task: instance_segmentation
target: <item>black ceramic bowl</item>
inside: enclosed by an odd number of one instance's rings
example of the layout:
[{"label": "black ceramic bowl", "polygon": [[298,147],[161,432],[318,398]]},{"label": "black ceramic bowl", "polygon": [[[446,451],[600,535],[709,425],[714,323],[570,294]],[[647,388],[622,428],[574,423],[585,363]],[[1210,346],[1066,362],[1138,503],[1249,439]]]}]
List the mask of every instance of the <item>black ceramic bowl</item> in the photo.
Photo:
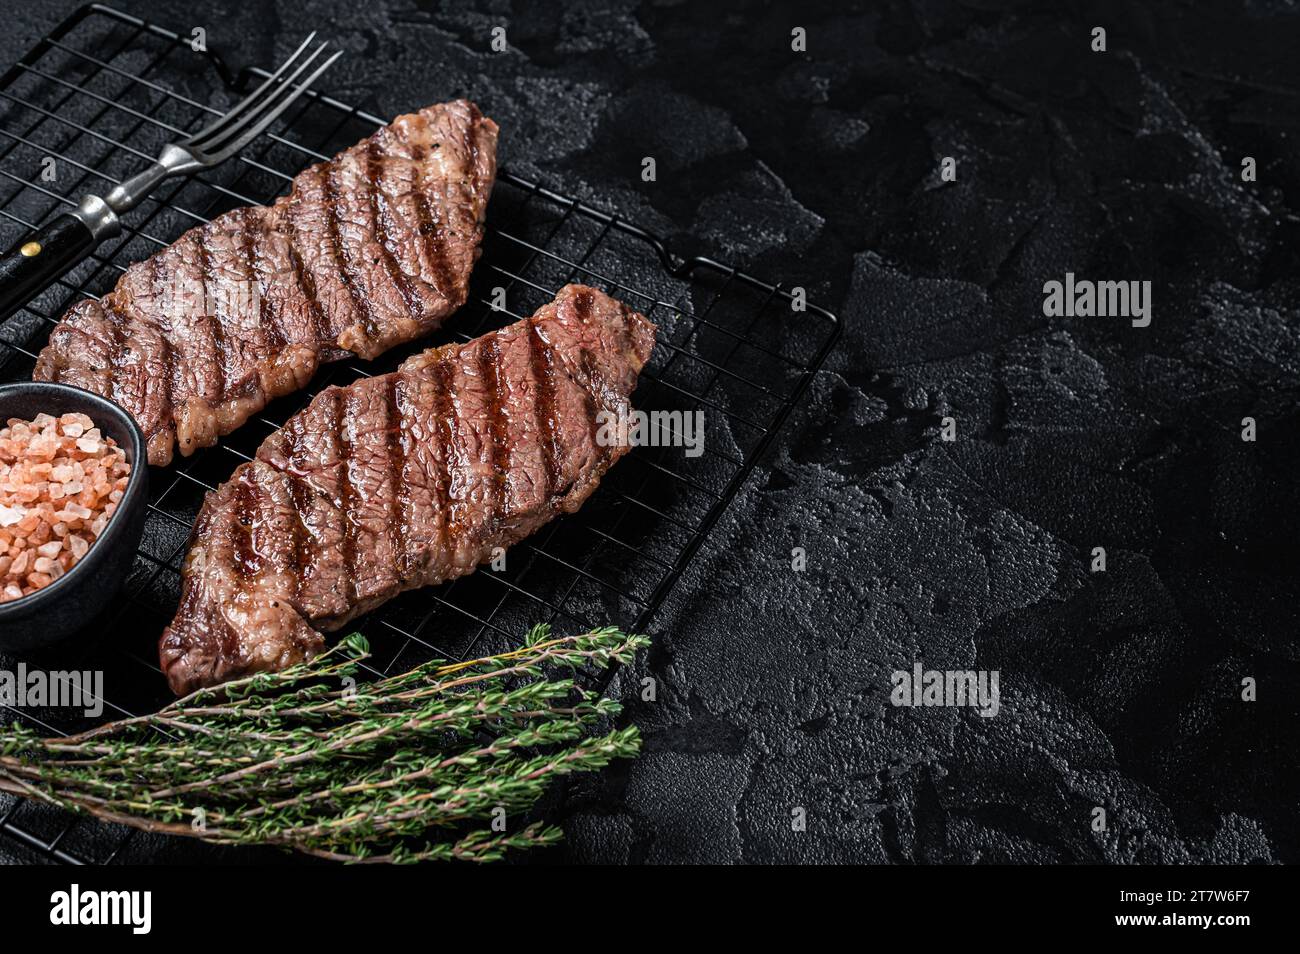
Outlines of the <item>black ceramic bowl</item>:
[{"label": "black ceramic bowl", "polygon": [[31,419],[42,412],[56,416],[68,413],[85,413],[103,433],[123,449],[132,468],[126,492],[101,536],[71,570],[45,588],[15,601],[0,604],[0,651],[23,651],[50,645],[83,628],[115,596],[132,564],[146,513],[148,470],[143,434],[130,416],[113,402],[80,388],[55,383],[29,382],[0,385],[0,427],[10,418]]}]

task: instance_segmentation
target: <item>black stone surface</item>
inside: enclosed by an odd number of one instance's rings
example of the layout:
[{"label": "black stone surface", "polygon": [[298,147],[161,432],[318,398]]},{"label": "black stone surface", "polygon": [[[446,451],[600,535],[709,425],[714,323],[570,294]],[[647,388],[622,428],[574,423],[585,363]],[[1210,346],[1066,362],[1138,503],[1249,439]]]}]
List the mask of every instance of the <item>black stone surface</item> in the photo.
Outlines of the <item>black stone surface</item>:
[{"label": "black stone surface", "polygon": [[[199,25],[232,61],[270,64],[312,25],[351,51],[331,76],[330,91],[384,115],[454,95],[470,95],[502,124],[505,162],[664,234],[679,252],[707,251],[807,290],[848,323],[839,351],[656,619],[654,650],[614,686],[647,736],[644,757],[566,793],[559,813],[569,838],[552,860],[619,862],[1288,862],[1299,859],[1297,520],[1300,176],[1300,16],[1285,2],[1060,5],[931,3],[717,5],[693,2],[260,4],[122,0],[124,8],[179,30]],[[1122,318],[1045,318],[1042,285],[1071,271],[1083,278],[1153,282],[1153,323],[1138,329]],[[1002,710],[987,720],[969,709],[892,707],[890,672],[926,668],[999,670]],[[7,5],[0,61],[11,62],[75,4]],[[181,843],[135,840],[131,860],[231,859]],[[506,25],[510,51],[489,52],[494,25]],[[658,158],[658,182],[639,181],[643,155]],[[657,680],[657,702],[637,701],[643,676]],[[1107,52],[1090,50],[1092,27],[1107,28]],[[943,156],[957,159],[957,182],[940,180]],[[1242,417],[1258,421],[1258,441],[1240,440]],[[807,29],[807,53],[791,51],[792,28]],[[1242,182],[1242,157],[1256,159],[1258,181]],[[807,571],[790,569],[794,546],[807,548]],[[1088,568],[1095,546],[1107,550],[1105,573]],[[940,440],[941,418],[956,419],[957,440]],[[1244,677],[1257,680],[1258,702],[1241,700]],[[1107,831],[1091,830],[1095,806],[1107,808]],[[806,810],[807,831],[792,831],[792,809]]]}]

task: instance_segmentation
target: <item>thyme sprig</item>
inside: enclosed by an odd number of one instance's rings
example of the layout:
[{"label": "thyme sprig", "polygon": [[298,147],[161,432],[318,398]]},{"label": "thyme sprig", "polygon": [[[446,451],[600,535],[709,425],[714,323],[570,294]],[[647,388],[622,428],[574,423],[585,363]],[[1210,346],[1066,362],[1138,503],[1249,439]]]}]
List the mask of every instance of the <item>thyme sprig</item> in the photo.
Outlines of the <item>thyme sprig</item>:
[{"label": "thyme sprig", "polygon": [[0,789],[141,830],[187,836],[225,845],[271,845],[333,860],[358,863],[406,863],[427,860],[496,861],[507,852],[552,844],[562,836],[555,826],[519,823],[557,777],[596,770],[639,752],[640,738],[634,726],[591,735],[621,707],[578,686],[577,675],[628,661],[648,640],[608,626],[570,637],[553,637],[548,626],[536,626],[517,650],[465,662],[432,661],[400,675],[368,680],[359,678],[370,647],[357,633],[315,659],[277,673],[262,673],[191,694],[152,714],[125,719],[66,737],[44,737],[19,724],[0,726]]}]

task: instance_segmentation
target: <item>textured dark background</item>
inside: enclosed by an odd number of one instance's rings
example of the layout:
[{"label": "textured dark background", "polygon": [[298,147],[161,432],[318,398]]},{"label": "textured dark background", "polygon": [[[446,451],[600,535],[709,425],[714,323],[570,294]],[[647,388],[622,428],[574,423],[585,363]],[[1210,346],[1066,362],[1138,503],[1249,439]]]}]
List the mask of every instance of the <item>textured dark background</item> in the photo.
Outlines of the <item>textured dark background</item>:
[{"label": "textured dark background", "polygon": [[[469,95],[502,125],[504,162],[663,234],[678,252],[712,252],[765,277],[800,285],[848,323],[839,351],[655,620],[653,652],[615,685],[648,740],[643,758],[566,794],[559,813],[570,836],[555,861],[1123,862],[1290,861],[1300,859],[1296,539],[1298,247],[1300,188],[1300,16],[1285,2],[1050,4],[1051,15],[1017,3],[754,4],[660,3],[232,3],[121,0],[120,7],[183,32],[197,24],[233,63],[272,63],[313,26],[351,51],[328,77],[327,90],[383,116],[454,95]],[[990,720],[966,710],[892,708],[888,674],[920,660],[929,668],[1000,669],[1002,712]],[[1118,318],[1045,319],[1041,286],[1068,271],[1094,279],[1153,281],[1154,323],[1141,330]],[[0,62],[10,63],[76,4],[6,5]],[[191,846],[138,840],[131,860],[194,858]],[[656,678],[658,702],[636,702],[633,679]],[[508,27],[509,53],[487,51],[493,25]],[[641,156],[657,157],[659,182],[639,181]],[[1088,572],[1091,547],[1107,548],[1108,572]],[[1238,439],[1243,415],[1259,420],[1258,443]],[[1108,53],[1088,49],[1094,25],[1108,28]],[[940,157],[958,160],[958,182],[939,180]],[[938,440],[943,415],[958,420],[957,442]],[[808,53],[790,51],[792,27],[807,28]],[[1259,681],[1259,701],[1240,701],[1244,676]],[[1089,829],[1096,805],[1109,810],[1108,832]],[[1245,155],[1258,160],[1258,182],[1240,181]],[[791,571],[793,546],[807,548],[808,571]],[[807,831],[791,831],[792,808],[807,810]]]}]

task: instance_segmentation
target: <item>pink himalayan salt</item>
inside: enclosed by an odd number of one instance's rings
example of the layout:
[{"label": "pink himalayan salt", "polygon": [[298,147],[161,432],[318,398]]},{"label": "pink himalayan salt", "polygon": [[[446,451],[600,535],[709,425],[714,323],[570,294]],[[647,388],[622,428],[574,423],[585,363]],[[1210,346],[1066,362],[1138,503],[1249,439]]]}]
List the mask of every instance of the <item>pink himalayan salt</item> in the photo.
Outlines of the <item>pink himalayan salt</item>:
[{"label": "pink himalayan salt", "polygon": [[124,452],[109,438],[105,438],[87,415],[69,413],[59,417],[39,413],[33,420],[10,419],[0,431],[0,604],[18,599],[52,583],[82,559],[109,522],[127,487],[130,471]]}]

